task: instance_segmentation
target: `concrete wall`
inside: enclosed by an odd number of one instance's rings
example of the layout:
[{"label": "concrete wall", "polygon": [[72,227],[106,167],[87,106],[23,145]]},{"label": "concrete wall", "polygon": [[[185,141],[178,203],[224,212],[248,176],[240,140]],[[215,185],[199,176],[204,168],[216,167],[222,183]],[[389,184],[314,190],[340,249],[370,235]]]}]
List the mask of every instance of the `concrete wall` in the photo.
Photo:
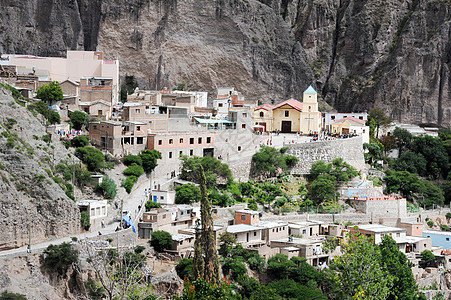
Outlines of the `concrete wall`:
[{"label": "concrete wall", "polygon": [[360,137],[356,137],[352,138],[332,140],[328,141],[320,141],[295,144],[290,144],[284,145],[290,148],[286,153],[297,157],[299,161],[293,169],[292,173],[303,174],[308,174],[313,163],[317,161],[322,160],[328,163],[332,162],[334,158],[341,158],[352,166],[359,170],[363,170],[365,166],[363,153],[362,138]]}]

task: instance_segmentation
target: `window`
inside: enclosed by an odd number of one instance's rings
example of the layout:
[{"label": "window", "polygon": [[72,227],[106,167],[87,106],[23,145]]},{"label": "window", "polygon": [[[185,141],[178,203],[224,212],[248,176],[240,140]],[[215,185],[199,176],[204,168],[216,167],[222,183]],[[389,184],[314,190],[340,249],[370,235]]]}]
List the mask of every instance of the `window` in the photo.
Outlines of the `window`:
[{"label": "window", "polygon": [[362,120],[363,120],[363,116],[359,116],[359,119]]},{"label": "window", "polygon": [[164,200],[164,196],[160,196],[160,200]]},{"label": "window", "polygon": [[183,143],[183,138],[180,138],[179,143]]},{"label": "window", "polygon": [[246,124],[242,124],[242,129],[245,129],[246,128]]},{"label": "window", "polygon": [[400,237],[400,233],[396,233],[398,234],[395,236]]},{"label": "window", "polygon": [[188,224],[188,221],[185,221],[185,224]]},{"label": "window", "polygon": [[98,110],[98,114],[99,116],[103,115],[103,111],[102,110]]},{"label": "window", "polygon": [[173,144],[173,139],[169,139],[169,144]]},{"label": "window", "polygon": [[335,120],[335,116],[331,116],[331,120]]},{"label": "window", "polygon": [[202,144],[202,137],[199,137],[198,140],[198,144]]},{"label": "window", "polygon": [[244,113],[242,114],[243,118],[247,118],[247,113]]},{"label": "window", "polygon": [[306,234],[306,230],[304,228],[303,233],[304,234]]},{"label": "window", "polygon": [[143,144],[143,137],[137,137],[137,144]]},{"label": "window", "polygon": [[135,109],[135,113],[140,113],[140,109]]},{"label": "window", "polygon": [[285,117],[289,117],[289,112],[287,109],[285,112]]},{"label": "window", "polygon": [[194,138],[190,138],[190,144],[194,144]]},{"label": "window", "polygon": [[136,131],[140,131],[141,130],[140,126],[137,126],[136,129]]},{"label": "window", "polygon": [[245,214],[244,216],[243,214],[241,217],[241,220],[245,220],[246,218]]},{"label": "window", "polygon": [[193,156],[193,150],[191,148],[190,152],[190,156]]},{"label": "window", "polygon": [[90,212],[91,217],[95,216],[95,208],[91,208],[91,214]]},{"label": "window", "polygon": [[222,103],[218,103],[218,107],[223,107],[223,104]]},{"label": "window", "polygon": [[262,112],[260,112],[260,118],[263,118],[264,117],[264,113]]},{"label": "window", "polygon": [[257,232],[254,232],[254,236],[257,236]]},{"label": "window", "polygon": [[181,215],[185,214],[183,213],[185,212],[181,211]]},{"label": "window", "polygon": [[207,143],[211,143],[211,137],[207,137],[206,140]]},{"label": "window", "polygon": [[169,152],[169,158],[172,158],[172,152]]},{"label": "window", "polygon": [[344,118],[347,118],[347,116],[344,116]]},{"label": "window", "polygon": [[365,133],[365,129],[363,129],[363,133]]},{"label": "window", "polygon": [[446,238],[446,241],[449,241],[449,238]]},{"label": "window", "polygon": [[97,129],[97,125],[93,125],[93,129]]},{"label": "window", "polygon": [[241,151],[241,146],[238,146],[238,151]]},{"label": "window", "polygon": [[163,219],[166,219],[166,215],[163,215]]},{"label": "window", "polygon": [[158,145],[162,145],[162,140],[158,140]]},{"label": "window", "polygon": [[424,244],[424,247],[426,247],[426,244]]},{"label": "window", "polygon": [[183,151],[179,151],[179,156],[183,155]]}]

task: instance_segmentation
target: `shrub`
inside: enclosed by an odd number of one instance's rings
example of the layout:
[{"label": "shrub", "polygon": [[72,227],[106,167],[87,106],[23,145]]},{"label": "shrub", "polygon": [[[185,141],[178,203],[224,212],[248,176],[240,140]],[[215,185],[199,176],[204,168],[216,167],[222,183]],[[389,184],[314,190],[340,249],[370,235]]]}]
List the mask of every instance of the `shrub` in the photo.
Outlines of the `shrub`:
[{"label": "shrub", "polygon": [[152,209],[153,208],[161,208],[161,204],[153,201],[152,200],[148,200],[145,205],[146,211],[148,211]]},{"label": "shrub", "polygon": [[5,291],[1,294],[0,295],[0,300],[27,300],[26,296],[21,294],[14,293],[10,293],[6,291]]},{"label": "shrub", "polygon": [[449,221],[451,218],[451,212],[447,212],[449,213],[446,213],[446,219]]},{"label": "shrub", "polygon": [[122,181],[121,185],[124,187],[128,194],[129,193],[131,192],[133,187],[137,180],[137,177],[133,176],[129,176],[123,181]]},{"label": "shrub", "polygon": [[75,156],[77,157],[86,164],[89,171],[99,171],[104,168],[105,165],[104,156],[101,151],[93,147],[87,147],[80,147],[75,150]]},{"label": "shrub", "polygon": [[141,253],[145,250],[145,246],[140,245],[136,245],[138,246],[135,246],[134,251],[136,254],[140,254]]},{"label": "shrub", "polygon": [[84,147],[89,145],[89,138],[87,136],[83,136],[81,135],[72,139],[70,143],[71,143],[71,146],[76,148],[80,147]]},{"label": "shrub", "polygon": [[239,275],[243,275],[247,273],[247,270],[243,262],[239,259],[226,258],[224,265],[222,267],[224,275],[228,275],[230,273],[235,280]]},{"label": "shrub", "polygon": [[89,230],[91,224],[90,223],[90,216],[88,212],[87,211],[83,211],[82,213],[81,211],[81,215],[80,219],[82,226],[85,230]]},{"label": "shrub", "polygon": [[125,155],[124,158],[124,164],[127,166],[129,166],[133,164],[133,163],[137,165],[142,166],[142,160],[140,156],[136,155]]},{"label": "shrub", "polygon": [[91,299],[103,299],[106,295],[105,290],[101,284],[90,279],[91,280],[87,280],[84,284],[90,295]]},{"label": "shrub", "polygon": [[171,247],[173,242],[171,234],[165,231],[154,231],[151,235],[151,239],[149,242],[152,247],[154,247],[155,251],[160,252],[161,252]]},{"label": "shrub", "polygon": [[71,113],[70,113],[69,117],[73,126],[73,128],[77,130],[81,130],[83,126],[84,126],[88,127],[89,121],[89,116],[85,113],[81,111],[75,111]]},{"label": "shrub", "polygon": [[51,142],[51,138],[49,134],[45,134],[47,135],[43,135],[41,138],[44,142],[49,143]]},{"label": "shrub", "polygon": [[49,112],[48,121],[52,124],[60,124],[61,122],[61,118],[58,112],[52,110]]},{"label": "shrub", "polygon": [[264,258],[257,253],[254,253],[247,261],[248,264],[250,269],[256,271],[261,272],[265,268],[266,262],[265,258]]},{"label": "shrub", "polygon": [[250,202],[248,205],[248,209],[256,211],[258,210],[258,206],[256,202],[254,201]]},{"label": "shrub", "polygon": [[435,255],[429,250],[425,250],[421,252],[421,256],[424,261],[431,261],[435,259]]},{"label": "shrub", "polygon": [[214,190],[210,192],[208,196],[211,200],[213,205],[218,205],[224,207],[230,206],[234,204],[235,201],[232,198],[225,194],[221,194],[216,190]]},{"label": "shrub", "polygon": [[133,164],[126,168],[123,172],[124,175],[129,176],[134,176],[138,178],[143,174],[144,174],[144,171],[142,167],[141,166],[134,163]]},{"label": "shrub", "polygon": [[294,167],[297,163],[299,161],[297,157],[292,155],[286,155],[285,157],[284,155],[285,162],[288,168],[289,167]]},{"label": "shrub", "polygon": [[430,220],[431,221],[427,221],[427,225],[432,228],[434,226],[434,222]]},{"label": "shrub", "polygon": [[157,159],[161,159],[162,157],[160,152],[156,150],[149,150],[147,149],[142,151],[139,155],[142,161],[142,166],[145,172],[150,173],[152,172],[154,168],[158,165],[157,163]]},{"label": "shrub", "polygon": [[43,251],[44,257],[44,268],[50,270],[54,270],[63,273],[70,266],[74,263],[78,261],[78,251],[72,248],[72,245],[64,241],[61,245],[55,245],[51,244]]},{"label": "shrub", "polygon": [[12,129],[15,124],[17,124],[17,121],[15,119],[11,118],[7,118],[7,122],[5,122],[4,126],[8,129]]},{"label": "shrub", "polygon": [[117,187],[114,181],[115,180],[110,179],[106,174],[103,178],[101,183],[96,187],[96,191],[100,192],[105,198],[110,199],[114,199],[114,198],[116,195],[117,191]]},{"label": "shrub", "polygon": [[177,265],[175,269],[176,269],[177,275],[182,279],[188,278],[190,280],[194,279],[193,278],[193,259],[191,258],[183,258]]},{"label": "shrub", "polygon": [[444,231],[449,231],[449,226],[443,224],[441,225],[440,226],[441,230]]},{"label": "shrub", "polygon": [[188,184],[184,184],[175,188],[176,194],[175,199],[175,203],[178,204],[190,204],[194,202],[198,202],[199,201],[201,197],[201,193],[200,189],[196,185],[189,183]]}]

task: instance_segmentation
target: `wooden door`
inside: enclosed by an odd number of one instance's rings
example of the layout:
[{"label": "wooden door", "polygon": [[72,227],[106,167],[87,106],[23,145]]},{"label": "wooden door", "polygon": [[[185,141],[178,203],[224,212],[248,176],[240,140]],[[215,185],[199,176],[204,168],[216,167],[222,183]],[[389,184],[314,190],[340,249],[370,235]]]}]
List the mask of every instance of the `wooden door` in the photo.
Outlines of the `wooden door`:
[{"label": "wooden door", "polygon": [[291,133],[292,129],[291,131],[291,121],[282,121],[281,128],[282,126],[281,131],[283,133]]}]

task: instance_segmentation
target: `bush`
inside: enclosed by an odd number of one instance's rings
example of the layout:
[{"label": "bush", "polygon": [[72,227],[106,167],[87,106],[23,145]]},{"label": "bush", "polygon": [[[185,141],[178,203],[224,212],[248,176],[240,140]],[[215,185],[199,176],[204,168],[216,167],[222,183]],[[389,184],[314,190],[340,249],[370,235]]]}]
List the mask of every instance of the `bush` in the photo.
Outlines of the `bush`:
[{"label": "bush", "polygon": [[46,134],[47,135],[43,135],[41,139],[45,142],[48,143],[52,142],[51,141],[51,139],[50,135]]},{"label": "bush", "polygon": [[133,187],[137,180],[137,177],[133,176],[128,176],[124,181],[123,180],[121,184],[125,189],[127,193],[129,193],[131,192]]},{"label": "bush", "polygon": [[224,275],[228,275],[231,272],[232,277],[235,279],[239,276],[247,273],[247,269],[243,263],[240,259],[237,259],[227,258],[222,268]]},{"label": "bush", "polygon": [[0,300],[27,300],[26,296],[21,294],[14,293],[10,293],[6,291],[5,291],[1,294],[0,295]]},{"label": "bush", "polygon": [[136,155],[125,155],[124,158],[124,164],[127,166],[129,166],[133,164],[133,163],[137,165],[142,166],[142,160],[140,156]]},{"label": "bush", "polygon": [[248,209],[256,211],[258,211],[258,206],[256,202],[255,201],[251,201],[250,203],[249,201],[248,208]]},{"label": "bush", "polygon": [[190,204],[194,202],[198,202],[199,201],[201,197],[201,193],[200,189],[196,185],[189,183],[188,184],[184,184],[175,188],[176,194],[175,199],[175,203],[178,204]]},{"label": "bush", "polygon": [[77,130],[81,130],[83,126],[84,126],[88,127],[89,123],[89,116],[85,113],[81,111],[75,111],[71,113],[70,113],[69,117],[73,126],[73,128]]},{"label": "bush", "polygon": [[145,246],[140,245],[136,245],[138,246],[135,246],[134,251],[136,254],[140,254],[141,253],[145,250]]},{"label": "bush", "polygon": [[139,155],[142,161],[142,166],[145,172],[150,173],[152,172],[154,168],[158,165],[157,163],[157,159],[161,159],[162,157],[160,152],[156,150],[149,150],[147,149],[142,151]]},{"label": "bush", "polygon": [[434,226],[434,222],[430,220],[431,221],[427,221],[427,225],[431,228]]},{"label": "bush", "polygon": [[89,138],[87,136],[83,136],[81,135],[76,137],[71,140],[71,146],[76,148],[80,147],[84,147],[89,145]]},{"label": "bush", "polygon": [[133,164],[126,168],[123,172],[124,175],[129,176],[134,176],[138,178],[143,174],[144,174],[144,170],[141,166],[134,163]]},{"label": "bush", "polygon": [[424,261],[431,261],[435,259],[435,255],[429,250],[423,250],[425,251],[421,252],[421,256]]},{"label": "bush", "polygon": [[51,244],[43,251],[44,257],[44,268],[51,270],[57,271],[61,274],[70,266],[74,263],[78,261],[78,251],[72,248],[72,245],[64,241],[61,245],[55,245]]},{"label": "bush", "polygon": [[96,191],[100,192],[105,198],[110,199],[114,199],[117,193],[117,187],[114,181],[111,179],[106,175],[103,178],[101,184],[96,187]]},{"label": "bush", "polygon": [[451,219],[451,212],[446,213],[446,216],[445,216],[448,221]]},{"label": "bush", "polygon": [[105,167],[105,162],[103,153],[99,150],[93,147],[87,147],[80,147],[75,150],[75,156],[77,157],[87,165],[88,170],[93,172],[95,171],[99,171]]},{"label": "bush", "polygon": [[90,223],[90,216],[88,212],[87,211],[83,211],[82,213],[81,211],[81,215],[80,219],[82,226],[85,230],[89,230],[91,224]]},{"label": "bush", "polygon": [[441,225],[440,226],[441,230],[444,231],[449,231],[449,226],[443,224]]},{"label": "bush", "polygon": [[193,280],[193,259],[191,258],[183,258],[177,265],[175,269],[176,269],[177,275],[182,279],[188,278],[189,280]]},{"label": "bush", "polygon": [[211,199],[213,205],[218,205],[222,207],[227,207],[233,205],[235,201],[232,198],[225,194],[220,194],[217,190],[212,190],[208,196],[210,200]]},{"label": "bush", "polygon": [[91,280],[88,280],[84,283],[86,288],[88,291],[91,298],[92,299],[102,299],[106,296],[105,291],[105,290],[101,284],[94,281],[90,279]]},{"label": "bush", "polygon": [[60,124],[61,122],[61,118],[59,114],[60,113],[56,113],[58,112],[52,110],[52,111],[49,112],[49,114],[48,121],[52,124]]},{"label": "bush", "polygon": [[264,258],[257,253],[254,253],[247,261],[248,264],[250,269],[256,271],[261,272],[265,268],[266,262],[265,258]]},{"label": "bush", "polygon": [[149,211],[154,208],[161,208],[161,204],[153,201],[152,200],[148,200],[145,205],[146,211],[146,212]]},{"label": "bush", "polygon": [[299,161],[297,157],[292,155],[286,155],[288,156],[284,156],[285,162],[288,168],[289,167],[294,167],[297,163]]},{"label": "bush", "polygon": [[155,251],[160,252],[170,248],[171,247],[173,242],[171,234],[165,231],[153,231],[151,235],[151,239],[149,242],[152,247],[154,247]]}]

